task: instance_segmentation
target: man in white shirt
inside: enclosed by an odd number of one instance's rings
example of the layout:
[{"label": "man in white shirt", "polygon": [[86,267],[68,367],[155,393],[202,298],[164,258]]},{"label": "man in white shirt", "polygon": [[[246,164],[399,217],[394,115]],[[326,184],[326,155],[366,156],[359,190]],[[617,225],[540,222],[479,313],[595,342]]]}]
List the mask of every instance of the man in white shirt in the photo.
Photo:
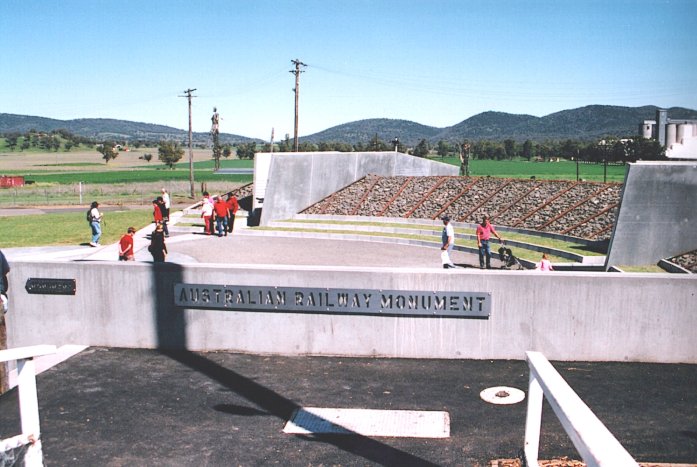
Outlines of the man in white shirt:
[{"label": "man in white shirt", "polygon": [[444,226],[442,233],[442,242],[441,253],[443,268],[454,268],[455,266],[451,259],[451,253],[453,249],[455,241],[455,236],[454,229],[450,221],[450,217],[446,215],[442,217],[442,219]]}]

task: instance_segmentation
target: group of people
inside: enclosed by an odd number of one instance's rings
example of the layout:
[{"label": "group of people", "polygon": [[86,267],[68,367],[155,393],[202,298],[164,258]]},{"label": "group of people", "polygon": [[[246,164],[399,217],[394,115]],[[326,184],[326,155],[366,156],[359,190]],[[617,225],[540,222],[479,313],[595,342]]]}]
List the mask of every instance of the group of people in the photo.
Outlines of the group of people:
[{"label": "group of people", "polygon": [[233,233],[235,217],[239,207],[237,199],[234,195],[230,195],[226,201],[221,195],[213,199],[208,192],[204,192],[201,208],[202,212],[201,216],[204,221],[204,233],[207,235],[217,234],[218,238]]},{"label": "group of people", "polygon": [[153,220],[156,226],[161,224],[165,237],[169,237],[169,232],[168,228],[170,209],[171,203],[169,195],[164,187],[162,190],[162,194],[152,201],[153,209]]},{"label": "group of people", "polygon": [[[216,233],[219,237],[226,236],[233,231],[235,216],[239,208],[238,202],[235,196],[231,196],[225,201],[221,195],[214,200],[208,192],[203,192],[204,197],[202,203],[202,215],[205,225],[204,230],[205,234],[210,235]],[[168,223],[171,205],[170,196],[163,187],[162,194],[152,201],[153,209],[153,219],[156,229],[152,232],[148,249],[152,256],[154,262],[164,262],[168,253],[165,238],[169,237]],[[135,227],[128,227],[127,232],[119,239],[118,261],[135,261],[134,238],[136,231]],[[98,209],[99,203],[95,201],[91,206],[88,216],[93,235],[90,246],[100,246],[98,242],[101,235],[101,224],[103,216]]]},{"label": "group of people", "polygon": [[[480,269],[491,269],[491,249],[490,242],[492,235],[497,238],[500,242],[504,242],[503,238],[499,235],[495,228],[491,223],[488,215],[484,215],[481,222],[477,225],[475,233],[477,242]],[[441,218],[443,222],[444,226],[442,233],[442,243],[441,252],[443,268],[452,268],[456,267],[451,258],[451,254],[455,243],[455,236],[454,229],[450,221],[450,217],[446,215]],[[545,252],[540,262],[536,264],[536,269],[542,271],[554,271],[553,267]]]},{"label": "group of people", "polygon": [[[171,204],[170,197],[166,189],[162,188],[162,195],[153,200],[153,220],[155,224],[155,229],[151,235],[151,242],[148,249],[152,256],[154,262],[164,262],[168,252],[164,238],[169,237],[168,225]],[[99,210],[99,202],[93,201],[87,213],[87,220],[91,228],[92,236],[90,246],[95,247],[101,246],[99,242],[102,232],[103,215]],[[135,227],[129,226],[125,234],[120,238],[119,242],[118,261],[135,261],[134,238],[136,231]]]}]

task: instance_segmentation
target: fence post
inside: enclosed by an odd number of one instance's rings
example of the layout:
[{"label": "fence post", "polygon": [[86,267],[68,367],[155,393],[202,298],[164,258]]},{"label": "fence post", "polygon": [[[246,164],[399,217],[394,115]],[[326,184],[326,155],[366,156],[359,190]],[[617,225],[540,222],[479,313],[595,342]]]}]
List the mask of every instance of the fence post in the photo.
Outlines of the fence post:
[{"label": "fence post", "polygon": [[525,457],[530,467],[538,467],[539,444],[541,429],[541,423],[544,395],[543,390],[537,378],[535,371],[531,367],[529,382],[525,434],[524,449]]}]

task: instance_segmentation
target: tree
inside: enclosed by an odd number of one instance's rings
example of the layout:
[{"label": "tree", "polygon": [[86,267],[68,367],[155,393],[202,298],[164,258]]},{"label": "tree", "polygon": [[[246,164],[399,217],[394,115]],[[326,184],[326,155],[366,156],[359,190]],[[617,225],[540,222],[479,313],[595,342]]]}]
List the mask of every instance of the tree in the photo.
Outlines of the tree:
[{"label": "tree", "polygon": [[114,159],[119,155],[115,148],[115,144],[110,141],[106,141],[97,147],[98,151],[107,164],[110,160]]},{"label": "tree", "polygon": [[628,158],[630,161],[645,160],[661,160],[665,159],[665,148],[661,146],[659,142],[653,139],[635,138],[628,143]]},{"label": "tree", "polygon": [[377,132],[374,137],[371,140],[369,144],[368,150],[373,151],[385,151],[389,150],[388,145],[379,139]]},{"label": "tree", "polygon": [[18,143],[18,139],[20,135],[17,133],[12,133],[6,136],[6,142],[11,151],[15,151],[14,150]]},{"label": "tree", "polygon": [[439,140],[437,144],[437,154],[442,158],[448,156],[452,149],[449,143],[443,140]]},{"label": "tree", "polygon": [[280,152],[290,152],[292,146],[290,140],[289,134],[285,134],[285,139],[278,143],[279,151]]},{"label": "tree", "polygon": [[148,153],[145,153],[142,157],[145,161],[149,163],[152,159],[152,154]]},{"label": "tree", "polygon": [[414,156],[423,158],[427,156],[429,152],[429,147],[427,141],[423,138],[414,149],[413,154]]},{"label": "tree", "polygon": [[534,150],[532,141],[528,140],[526,140],[523,145],[522,152],[522,156],[529,162],[534,155]]},{"label": "tree", "polygon": [[170,142],[161,142],[158,149],[158,156],[159,160],[167,165],[170,169],[174,169],[174,165],[182,158],[184,154],[184,150],[178,143]]},{"label": "tree", "polygon": [[223,157],[228,158],[232,155],[232,149],[230,145],[225,145],[223,149]]},{"label": "tree", "polygon": [[247,143],[242,143],[237,146],[237,155],[239,159],[253,159],[256,151],[256,142],[251,142]]},{"label": "tree", "polygon": [[513,159],[516,155],[516,144],[514,140],[510,139],[506,139],[505,141],[504,139],[504,149],[505,155],[507,159]]}]

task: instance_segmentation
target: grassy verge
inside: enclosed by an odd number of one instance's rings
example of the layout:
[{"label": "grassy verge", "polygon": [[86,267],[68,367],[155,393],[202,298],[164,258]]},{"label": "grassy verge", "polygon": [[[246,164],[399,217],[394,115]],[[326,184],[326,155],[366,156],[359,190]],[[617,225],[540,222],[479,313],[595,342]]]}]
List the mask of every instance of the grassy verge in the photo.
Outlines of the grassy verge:
[{"label": "grassy verge", "polygon": [[[72,212],[68,213],[55,213],[27,216],[17,216],[3,217],[0,223],[0,248],[24,247],[58,245],[77,245],[86,244],[91,241],[91,230],[89,224],[85,221],[85,212]],[[112,211],[104,213],[104,222],[101,243],[106,244],[117,242],[130,225],[140,229],[151,223],[152,217],[151,208],[142,210]]]},{"label": "grassy verge", "polygon": [[[600,253],[590,250],[586,245],[547,237],[508,232],[503,235],[504,239],[514,241],[541,246],[554,249],[566,251],[585,256],[604,256],[604,253]],[[428,225],[423,225],[407,223],[403,224],[397,223],[387,223],[363,221],[327,221],[307,219],[294,219],[287,221],[290,225],[295,223],[305,225],[319,224],[342,225],[360,226],[381,227],[389,227],[405,229],[431,230],[436,235],[440,235],[441,228]],[[474,234],[474,230],[471,232],[456,232],[459,233],[469,233]]]}]

